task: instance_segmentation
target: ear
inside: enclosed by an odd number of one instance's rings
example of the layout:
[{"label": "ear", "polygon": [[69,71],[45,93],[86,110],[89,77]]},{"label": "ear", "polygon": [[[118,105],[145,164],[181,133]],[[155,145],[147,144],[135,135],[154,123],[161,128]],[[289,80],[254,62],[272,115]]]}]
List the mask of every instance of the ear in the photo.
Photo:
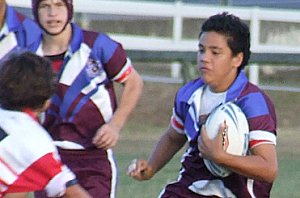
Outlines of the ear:
[{"label": "ear", "polygon": [[232,66],[235,68],[241,67],[240,66],[243,60],[244,56],[245,55],[241,52],[239,53],[235,56],[233,57],[232,62]]}]

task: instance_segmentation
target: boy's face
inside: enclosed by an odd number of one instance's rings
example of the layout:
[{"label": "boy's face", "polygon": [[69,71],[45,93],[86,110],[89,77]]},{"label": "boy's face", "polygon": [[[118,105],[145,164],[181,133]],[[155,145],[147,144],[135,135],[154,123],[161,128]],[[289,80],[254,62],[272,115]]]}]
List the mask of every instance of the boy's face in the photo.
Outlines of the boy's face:
[{"label": "boy's face", "polygon": [[198,45],[199,47],[198,55],[197,56],[198,66],[202,74],[203,79],[210,87],[212,91],[217,92],[222,92],[227,90],[236,77],[237,73],[237,70],[241,63],[243,57],[242,52],[236,56],[232,56],[232,52],[227,43],[227,38],[223,35],[213,31],[210,32],[205,32],[200,36]]},{"label": "boy's face", "polygon": [[49,33],[55,35],[61,33],[65,27],[65,26],[68,22],[68,12],[67,7],[64,1],[62,0],[44,0],[42,1],[41,1],[38,7],[38,17],[40,25]]}]

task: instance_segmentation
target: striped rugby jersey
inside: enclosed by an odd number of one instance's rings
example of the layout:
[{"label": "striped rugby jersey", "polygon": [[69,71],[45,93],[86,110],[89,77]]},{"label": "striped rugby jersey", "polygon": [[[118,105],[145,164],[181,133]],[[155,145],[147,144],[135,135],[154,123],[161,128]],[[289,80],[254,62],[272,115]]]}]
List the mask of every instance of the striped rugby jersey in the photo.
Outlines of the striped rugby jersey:
[{"label": "striped rugby jersey", "polygon": [[[178,180],[194,192],[204,195],[215,195],[223,197],[269,197],[272,184],[264,182],[255,181],[235,173],[227,177],[223,178],[215,177],[209,172],[204,164],[203,159],[199,156],[199,152],[197,146],[197,140],[201,126],[199,113],[200,109],[201,96],[205,85],[201,78],[188,83],[179,90],[176,97],[171,124],[176,131],[187,136],[189,143],[189,147],[183,156],[182,163],[182,167]],[[274,106],[268,96],[263,93],[258,87],[250,83],[242,71],[226,93],[226,101],[233,101],[242,109],[246,116],[249,124],[250,133],[249,134],[249,149],[259,144],[272,144],[276,145],[276,118]],[[208,188],[209,184],[214,188]]]},{"label": "striped rugby jersey", "polygon": [[41,36],[41,32],[37,24],[29,18],[17,12],[10,6],[6,5],[6,12],[4,25],[1,32],[0,39],[1,37],[0,44],[0,60],[1,60],[8,56],[10,53],[19,51],[24,50],[32,46],[37,40]]},{"label": "striped rugby jersey", "polygon": [[[113,40],[105,34],[82,30],[76,24],[72,24],[72,38],[67,52],[66,53],[63,64],[58,73],[58,84],[56,92],[52,98],[52,103],[46,114],[46,119],[44,126],[47,128],[54,140],[56,140],[60,146],[65,145],[71,146],[71,149],[83,149],[96,148],[92,143],[92,139],[96,133],[97,129],[106,122],[110,121],[117,106],[116,96],[114,91],[113,82],[123,83],[126,80],[132,69],[131,62],[120,43]],[[43,55],[41,42],[39,42],[34,51],[38,54]]]},{"label": "striped rugby jersey", "polygon": [[53,143],[53,141],[49,135],[39,123],[26,113],[15,111],[11,111],[0,109],[0,190],[0,198],[6,193],[23,192],[28,192],[46,189],[49,196],[60,196],[64,194],[67,183],[75,179],[75,175],[65,166],[61,164],[57,150]]}]

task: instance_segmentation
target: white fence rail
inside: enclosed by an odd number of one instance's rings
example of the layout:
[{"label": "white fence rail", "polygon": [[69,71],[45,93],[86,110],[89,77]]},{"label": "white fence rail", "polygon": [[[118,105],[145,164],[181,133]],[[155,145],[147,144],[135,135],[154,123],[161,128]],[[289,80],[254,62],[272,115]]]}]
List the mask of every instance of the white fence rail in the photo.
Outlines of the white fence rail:
[{"label": "white fence rail", "polygon": [[[273,9],[234,7],[211,6],[196,4],[188,4],[177,1],[176,3],[158,2],[134,1],[97,0],[74,0],[74,6],[75,12],[83,13],[102,14],[111,16],[115,15],[122,16],[126,16],[143,17],[148,16],[173,18],[173,29],[172,38],[162,38],[150,36],[111,34],[113,38],[114,38],[122,43],[126,49],[130,50],[165,51],[193,51],[197,50],[197,40],[187,40],[182,37],[183,24],[183,20],[189,18],[204,19],[214,14],[226,11],[235,14],[244,20],[250,21],[251,41],[251,51],[254,53],[277,53],[300,54],[300,47],[293,45],[264,44],[259,41],[262,33],[261,28],[261,22],[266,21],[290,23],[300,23],[300,12],[295,10]],[[6,0],[10,5],[29,8],[31,5],[31,0]]]},{"label": "white fence rail", "polygon": [[[236,15],[242,19],[249,22],[251,35],[252,64],[249,68],[249,77],[252,82],[259,84],[259,76],[258,63],[263,63],[270,62],[280,64],[300,64],[300,26],[300,12],[295,10],[275,9],[270,9],[254,7],[250,8],[240,7],[212,6],[197,4],[189,4],[178,1],[176,3],[116,0],[73,0],[75,13],[96,14],[100,21],[102,16],[111,17],[116,16],[122,19],[122,17],[126,18],[130,17],[139,18],[166,18],[172,20],[172,34],[168,37],[162,37],[150,35],[148,36],[135,35],[126,33],[122,34],[113,32],[109,32],[110,36],[123,44],[124,47],[128,52],[131,58],[150,61],[158,59],[168,61],[189,61],[196,60],[197,42],[197,38],[191,39],[187,39],[183,37],[184,24],[184,20],[193,19],[203,20],[214,14],[226,11]],[[292,38],[289,33],[285,35],[285,39],[291,42],[282,43],[262,42],[262,38],[266,32],[262,31],[264,22],[283,23],[295,25],[297,27],[293,29]],[[31,0],[7,0],[8,4],[18,7],[31,8]],[[277,27],[271,27],[276,32]],[[150,80],[157,79],[152,76]],[[167,78],[168,81],[175,80]]]}]

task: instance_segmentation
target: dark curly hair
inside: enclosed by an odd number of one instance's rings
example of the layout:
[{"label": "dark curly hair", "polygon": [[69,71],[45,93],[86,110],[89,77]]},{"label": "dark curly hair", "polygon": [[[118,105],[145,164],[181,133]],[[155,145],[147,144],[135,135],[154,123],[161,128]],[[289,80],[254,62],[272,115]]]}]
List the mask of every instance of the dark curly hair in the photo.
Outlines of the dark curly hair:
[{"label": "dark curly hair", "polygon": [[233,56],[235,56],[239,53],[242,52],[244,56],[241,64],[238,70],[239,73],[248,63],[248,61],[250,57],[251,52],[250,51],[250,34],[249,27],[237,17],[231,14],[226,13],[228,12],[223,12],[223,13],[215,15],[212,16],[207,19],[203,24],[200,31],[199,38],[204,32],[208,32],[213,31],[223,35],[227,37],[227,41],[228,45],[232,52]]},{"label": "dark curly hair", "polygon": [[51,64],[47,59],[37,55],[30,52],[21,52],[23,53],[14,54],[9,57],[1,63],[0,68],[0,104],[3,109],[22,111],[23,108],[30,108],[35,109],[42,108],[46,100],[50,98],[54,90],[55,83],[52,69]]}]

